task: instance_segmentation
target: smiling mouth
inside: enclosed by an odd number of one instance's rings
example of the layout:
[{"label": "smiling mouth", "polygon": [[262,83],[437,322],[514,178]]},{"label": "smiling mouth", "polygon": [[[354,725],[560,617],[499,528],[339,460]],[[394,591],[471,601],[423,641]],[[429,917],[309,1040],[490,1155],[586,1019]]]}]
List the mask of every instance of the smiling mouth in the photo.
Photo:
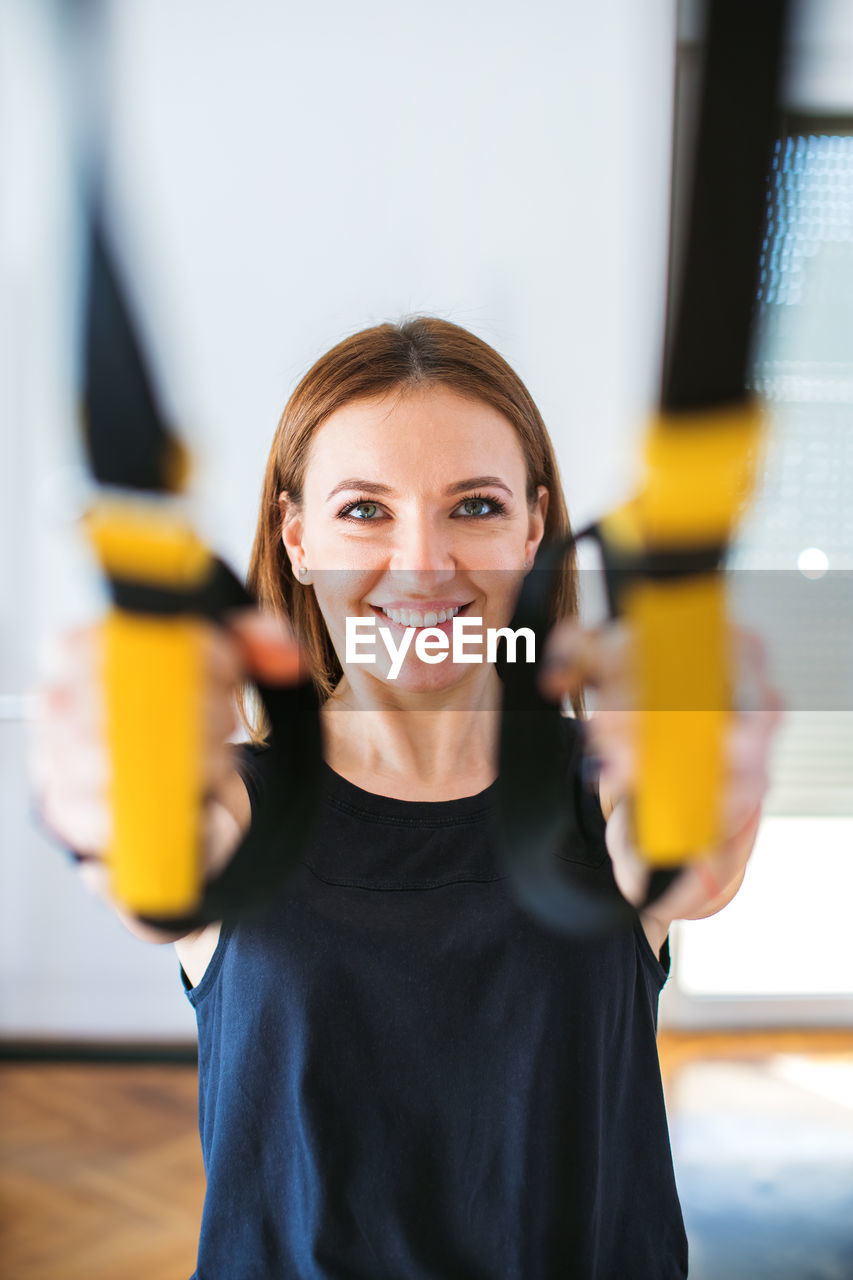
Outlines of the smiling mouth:
[{"label": "smiling mouth", "polygon": [[450,629],[454,617],[466,614],[472,602],[441,611],[427,611],[422,613],[413,609],[387,609],[377,606],[371,605],[374,614],[384,621],[392,623],[402,628],[411,627],[419,628],[436,627]]}]

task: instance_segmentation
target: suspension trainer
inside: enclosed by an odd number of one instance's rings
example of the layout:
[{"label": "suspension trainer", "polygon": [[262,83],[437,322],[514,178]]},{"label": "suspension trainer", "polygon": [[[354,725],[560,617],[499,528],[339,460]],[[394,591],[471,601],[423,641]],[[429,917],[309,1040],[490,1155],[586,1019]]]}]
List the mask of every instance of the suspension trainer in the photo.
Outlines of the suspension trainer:
[{"label": "suspension trainer", "polygon": [[[543,547],[523,587],[511,627],[531,627],[540,653],[551,624],[547,606],[567,556],[581,537],[593,537],[601,547],[609,609],[627,623],[632,667],[636,782],[631,804],[634,845],[651,870],[645,906],[660,896],[689,861],[700,859],[720,841],[719,812],[733,683],[722,566],[728,545],[753,487],[761,450],[762,416],[747,389],[772,147],[778,134],[780,69],[788,6],[780,0],[709,0],[703,91],[694,147],[692,189],[681,219],[673,212],[660,410],[646,437],[640,486],[634,499],[573,538]],[[635,909],[613,895],[594,892],[554,855],[570,834],[576,818],[563,764],[561,713],[538,692],[535,667],[505,663],[498,800],[503,860],[527,906],[554,927],[576,934],[605,931],[631,924]]]},{"label": "suspension trainer", "polygon": [[203,544],[187,519],[183,495],[189,470],[188,452],[163,419],[95,205],[90,217],[84,415],[86,447],[99,494],[85,521],[109,587],[112,606],[104,625],[104,686],[111,773],[112,845],[107,855],[116,899],[145,922],[189,930],[211,921],[233,919],[263,904],[299,861],[319,813],[322,756],[317,694],[310,679],[289,687],[256,684],[271,727],[269,767],[277,785],[268,787],[248,833],[223,873],[206,883],[200,858],[204,797],[199,765],[202,755],[205,621],[224,624],[228,611],[256,603],[228,567]]}]

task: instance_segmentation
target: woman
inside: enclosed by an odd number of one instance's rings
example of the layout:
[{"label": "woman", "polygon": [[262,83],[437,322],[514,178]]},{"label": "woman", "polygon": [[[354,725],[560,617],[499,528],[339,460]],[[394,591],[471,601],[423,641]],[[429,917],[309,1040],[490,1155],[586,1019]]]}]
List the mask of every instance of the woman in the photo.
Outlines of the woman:
[{"label": "woman", "polygon": [[[686,1243],[673,1176],[655,1042],[657,1001],[668,967],[667,934],[673,917],[711,914],[736,893],[755,837],[771,716],[739,717],[727,807],[728,841],[640,918],[634,930],[611,938],[576,940],[550,931],[519,906],[495,859],[492,823],[501,684],[493,662],[423,661],[412,647],[392,670],[407,627],[451,632],[454,617],[482,618],[484,628],[505,626],[541,542],[569,531],[553,450],[538,411],[515,372],[485,343],[449,322],[422,318],[356,333],[319,360],[294,391],[278,427],[265,479],[249,581],[273,618],[288,620],[296,641],[255,617],[236,618],[232,633],[211,638],[207,857],[212,873],[227,861],[269,777],[259,728],[252,748],[227,745],[233,688],[250,673],[287,680],[306,656],[322,699],[326,807],[301,872],[264,912],[233,927],[212,926],[176,941],[187,993],[198,1015],[201,1138],[208,1180],[196,1278],[314,1277],[665,1280],[686,1275]],[[107,842],[104,769],[83,765],[99,751],[67,753],[68,740],[98,744],[97,727],[79,708],[93,705],[95,640],[86,634],[67,643],[69,672],[49,690],[37,762],[46,819],[72,846],[97,855]],[[597,722],[607,784],[600,797],[582,785],[567,753],[566,785],[578,807],[579,831],[557,855],[604,891],[640,894],[622,796],[630,787],[629,736],[622,718],[604,713]],[[569,562],[554,608],[550,696],[575,695],[578,657],[607,693],[621,676],[617,649],[587,642],[577,630],[575,569]],[[346,660],[347,618],[385,628],[393,645],[376,644],[373,664]],[[565,724],[570,749],[581,731],[571,719]]]}]

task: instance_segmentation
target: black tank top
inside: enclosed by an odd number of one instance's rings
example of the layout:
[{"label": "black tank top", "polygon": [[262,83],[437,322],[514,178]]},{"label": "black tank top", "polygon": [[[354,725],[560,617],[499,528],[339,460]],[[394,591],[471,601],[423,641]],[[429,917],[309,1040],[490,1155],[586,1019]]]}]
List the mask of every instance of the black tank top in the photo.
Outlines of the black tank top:
[{"label": "black tank top", "polygon": [[[640,926],[613,938],[575,941],[547,929],[518,905],[495,857],[492,833],[494,786],[471,797],[441,802],[405,802],[364,791],[324,766],[326,802],[320,829],[299,873],[262,914],[224,930],[199,986],[187,990],[199,1027],[200,1128],[207,1186],[195,1280],[682,1280],[687,1274],[687,1246],[674,1179],[656,1047],[657,1004],[669,959],[655,956]],[[575,864],[574,871],[615,893],[600,807],[573,772],[582,830],[557,856]],[[243,747],[242,768],[254,805],[267,779],[263,751]]]}]

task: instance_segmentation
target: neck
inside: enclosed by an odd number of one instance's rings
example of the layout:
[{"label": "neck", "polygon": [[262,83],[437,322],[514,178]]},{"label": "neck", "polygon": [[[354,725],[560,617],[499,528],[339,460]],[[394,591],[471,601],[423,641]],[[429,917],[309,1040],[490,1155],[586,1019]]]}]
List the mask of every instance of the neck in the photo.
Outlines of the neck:
[{"label": "neck", "polygon": [[327,763],[338,773],[366,789],[409,799],[447,799],[473,794],[485,788],[496,776],[501,683],[493,667],[479,667],[476,680],[460,682],[454,689],[428,693],[399,691],[377,680],[351,682],[345,675],[322,711]]}]

